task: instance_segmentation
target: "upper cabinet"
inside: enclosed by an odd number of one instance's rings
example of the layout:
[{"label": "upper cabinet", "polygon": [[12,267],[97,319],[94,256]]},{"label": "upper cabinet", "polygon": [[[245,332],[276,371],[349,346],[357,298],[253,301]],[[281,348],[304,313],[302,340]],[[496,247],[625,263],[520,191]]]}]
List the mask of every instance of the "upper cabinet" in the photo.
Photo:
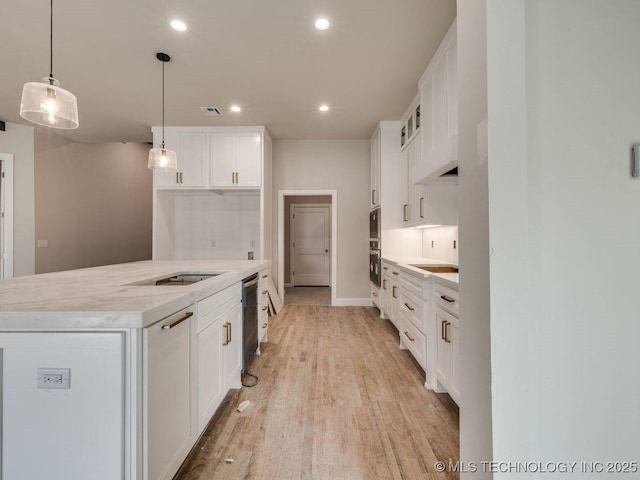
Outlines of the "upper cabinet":
[{"label": "upper cabinet", "polygon": [[406,148],[421,131],[421,93],[419,92],[416,96],[407,110],[401,121],[401,127],[400,148],[402,149]]},{"label": "upper cabinet", "polygon": [[380,182],[381,168],[381,134],[380,129],[377,129],[370,141],[370,157],[371,155],[370,164],[371,184],[370,208],[372,209],[380,206],[380,188],[381,180]]},{"label": "upper cabinet", "polygon": [[457,166],[458,156],[458,110],[456,21],[454,21],[419,82],[421,102],[420,111],[423,151],[423,161],[414,172],[413,181],[423,183],[436,179],[443,174]]},{"label": "upper cabinet", "polygon": [[[201,132],[187,132],[165,131],[165,148],[175,151],[178,159],[178,171],[164,171],[154,170],[154,186],[161,187],[173,187],[177,188],[188,187],[206,187],[209,164],[206,134]],[[159,149],[162,139],[162,134],[158,135],[154,133],[154,146]]]},{"label": "upper cabinet", "polygon": [[[263,127],[165,127],[165,146],[177,152],[178,170],[169,172],[154,171],[154,187],[176,189],[259,189],[262,185],[262,174],[265,151],[265,135],[269,135]],[[162,137],[162,130],[158,127],[153,127],[154,145],[159,147]]]},{"label": "upper cabinet", "polygon": [[215,132],[210,134],[211,166],[210,185],[214,187],[243,188],[257,188],[261,187],[262,168],[262,136],[257,132]]}]

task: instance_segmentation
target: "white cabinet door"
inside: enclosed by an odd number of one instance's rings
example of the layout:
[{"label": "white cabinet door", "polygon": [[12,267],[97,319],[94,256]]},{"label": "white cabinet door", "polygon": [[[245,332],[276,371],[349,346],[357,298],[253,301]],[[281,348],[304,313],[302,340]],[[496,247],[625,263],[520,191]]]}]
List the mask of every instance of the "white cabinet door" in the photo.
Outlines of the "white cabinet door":
[{"label": "white cabinet door", "polygon": [[459,326],[459,320],[454,318],[455,319],[448,324],[447,337],[450,341],[451,353],[451,363],[449,387],[448,389],[450,395],[455,402],[459,404],[460,394],[460,349]]},{"label": "white cabinet door", "polygon": [[242,354],[242,305],[238,304],[223,317],[222,328],[225,334],[225,339],[222,344],[223,362],[222,361],[225,386],[225,392],[231,388],[241,388]]},{"label": "white cabinet door", "polygon": [[261,169],[262,161],[262,141],[260,133],[238,133],[236,137],[236,149],[237,149],[235,166],[236,176],[236,186],[241,187],[260,187],[262,171]]},{"label": "white cabinet door", "polygon": [[[179,177],[175,170],[164,171],[158,170],[153,170],[153,183],[154,187],[177,187]],[[179,137],[177,132],[171,131],[165,131],[165,148],[177,152],[179,147]],[[161,132],[158,136],[154,135],[154,148],[161,148],[162,136]],[[177,162],[180,162],[179,157]]]},{"label": "white cabinet door", "polygon": [[222,365],[222,347],[224,338],[221,319],[206,326],[196,337],[198,381],[197,388],[198,429],[199,433],[203,431],[223,399],[226,392],[221,365]]},{"label": "white cabinet door", "polygon": [[201,132],[183,132],[178,134],[179,140],[177,154],[178,168],[179,175],[178,177],[180,187],[207,187],[208,166],[209,164],[207,152],[207,137],[205,133]]},{"label": "white cabinet door", "polygon": [[210,134],[210,140],[211,164],[210,169],[211,173],[210,178],[210,182],[211,186],[220,187],[231,187],[235,185],[235,134],[231,132],[217,132]]},{"label": "white cabinet door", "polygon": [[377,130],[370,142],[370,163],[371,173],[370,171],[371,178],[370,182],[371,186],[370,208],[374,208],[380,205],[380,175],[381,161],[380,138],[380,130]]},{"label": "white cabinet door", "polygon": [[450,323],[452,316],[439,308],[437,308],[435,313],[438,339],[437,348],[437,358],[436,373],[437,381],[444,387],[444,391],[447,391],[450,383],[451,369],[451,361],[452,349],[450,341],[446,336],[447,335],[448,323]]},{"label": "white cabinet door", "polygon": [[143,419],[145,454],[146,478],[157,480],[172,479],[191,447],[195,439],[191,431],[190,330],[194,305],[173,315],[143,330],[143,376],[147,388],[143,392]]},{"label": "white cabinet door", "polygon": [[402,226],[411,226],[412,224],[411,195],[409,180],[409,153],[411,149],[408,146],[401,154],[401,212]]}]

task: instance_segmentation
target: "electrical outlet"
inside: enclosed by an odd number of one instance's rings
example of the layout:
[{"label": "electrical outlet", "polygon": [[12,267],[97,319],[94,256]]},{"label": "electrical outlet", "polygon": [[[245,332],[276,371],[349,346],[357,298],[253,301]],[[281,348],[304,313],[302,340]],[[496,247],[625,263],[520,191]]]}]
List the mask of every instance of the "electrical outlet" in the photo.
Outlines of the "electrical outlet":
[{"label": "electrical outlet", "polygon": [[38,368],[38,389],[70,389],[70,369],[66,368],[61,369],[47,368]]},{"label": "electrical outlet", "polygon": [[249,253],[248,251],[248,260],[253,260],[254,258],[254,252],[250,251]]},{"label": "electrical outlet", "polygon": [[432,239],[431,244],[431,248],[434,248],[434,242]]}]

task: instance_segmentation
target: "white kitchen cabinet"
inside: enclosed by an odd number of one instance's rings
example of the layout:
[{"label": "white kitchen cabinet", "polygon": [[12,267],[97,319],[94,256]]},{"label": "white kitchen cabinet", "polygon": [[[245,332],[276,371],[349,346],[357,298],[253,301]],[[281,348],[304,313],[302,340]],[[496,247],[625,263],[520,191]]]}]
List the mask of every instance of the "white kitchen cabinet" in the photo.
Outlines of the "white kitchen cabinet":
[{"label": "white kitchen cabinet", "polygon": [[410,169],[409,167],[411,159],[409,158],[410,152],[414,149],[408,148],[400,154],[401,186],[401,202],[399,206],[401,210],[402,227],[413,226],[413,211],[412,207],[413,201],[412,186],[409,182],[409,173]]},{"label": "white kitchen cabinet", "polygon": [[380,129],[377,129],[370,141],[370,168],[371,182],[370,180],[371,189],[370,208],[372,209],[380,206],[380,187],[381,181],[380,177],[381,173],[381,134]]},{"label": "white kitchen cabinet", "polygon": [[143,375],[146,387],[143,391],[143,443],[146,447],[144,453],[145,478],[157,480],[172,479],[196,439],[191,427],[191,326],[195,310],[194,305],[174,314],[145,329],[143,333]]},{"label": "white kitchen cabinet", "polygon": [[435,300],[436,306],[435,321],[438,334],[436,374],[438,384],[436,390],[440,392],[446,391],[457,404],[460,399],[460,342],[459,338],[460,324],[458,313],[458,291],[437,281],[435,285]]},{"label": "white kitchen cabinet", "polygon": [[458,219],[458,184],[442,182],[444,183],[430,183],[427,185],[417,184],[413,185],[415,226],[428,226],[457,225]]},{"label": "white kitchen cabinet", "polygon": [[196,363],[194,367],[197,380],[197,421],[198,435],[203,431],[230,388],[240,388],[242,336],[242,295],[241,284],[237,283],[223,290],[198,302],[198,315],[196,323]]},{"label": "white kitchen cabinet", "polygon": [[423,137],[422,145],[424,161],[415,173],[414,183],[437,179],[440,175],[457,166],[458,154],[458,116],[457,111],[458,107],[456,22],[455,19],[449,30],[418,83],[422,98],[421,116]]},{"label": "white kitchen cabinet", "polygon": [[210,182],[210,187],[227,187],[260,188],[262,181],[262,138],[260,132],[239,132],[215,132],[210,134],[211,167]]},{"label": "white kitchen cabinet", "polygon": [[[165,134],[165,148],[176,151],[178,166],[177,171],[165,171],[154,170],[154,187],[183,188],[203,188],[207,186],[207,179],[209,168],[209,162],[207,136],[205,132],[195,132],[175,131],[167,130]],[[162,136],[161,131],[157,136],[154,129],[154,147],[159,148]]]},{"label": "white kitchen cabinet", "polygon": [[258,318],[258,353],[260,349],[260,343],[268,341],[269,311],[269,303],[270,301],[268,291],[269,273],[269,269],[263,269],[259,274],[258,293],[259,291]]}]

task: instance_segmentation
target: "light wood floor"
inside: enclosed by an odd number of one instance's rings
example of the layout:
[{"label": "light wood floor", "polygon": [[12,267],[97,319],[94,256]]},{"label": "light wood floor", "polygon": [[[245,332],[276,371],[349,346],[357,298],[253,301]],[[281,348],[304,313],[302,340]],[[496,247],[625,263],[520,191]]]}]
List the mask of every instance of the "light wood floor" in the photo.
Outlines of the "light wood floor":
[{"label": "light wood floor", "polygon": [[284,305],[331,305],[331,287],[287,287],[285,288]]},{"label": "light wood floor", "polygon": [[[423,479],[459,478],[457,474],[434,472],[435,461],[456,462],[459,456],[458,409],[446,394],[436,394],[424,389],[424,373],[414,364],[408,352],[398,349],[398,333],[388,321],[379,319],[377,309],[366,307],[339,307],[286,305],[279,315],[270,319],[268,343],[263,344],[261,357],[257,358],[250,370],[260,378],[258,385],[229,394],[191,456],[175,478],[180,480],[239,479],[291,480],[310,479],[344,480]],[[241,400],[251,400],[251,406],[240,414],[235,409]],[[227,458],[233,459],[235,463],[224,463]]]}]

